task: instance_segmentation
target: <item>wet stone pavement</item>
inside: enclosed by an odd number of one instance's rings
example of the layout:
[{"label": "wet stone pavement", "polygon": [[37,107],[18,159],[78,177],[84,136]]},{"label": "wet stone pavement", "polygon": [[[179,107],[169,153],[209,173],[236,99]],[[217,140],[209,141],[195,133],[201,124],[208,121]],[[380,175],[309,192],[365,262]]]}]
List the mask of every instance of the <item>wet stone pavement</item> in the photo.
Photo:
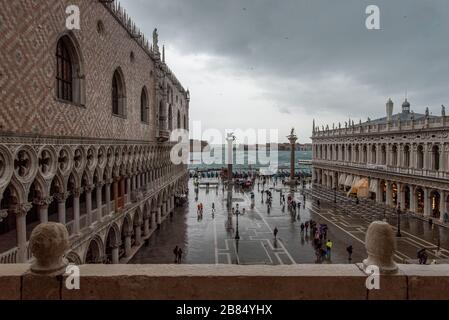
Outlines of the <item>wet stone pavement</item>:
[{"label": "wet stone pavement", "polygon": [[[200,186],[196,194],[192,179],[189,183],[188,203],[182,208],[177,208],[172,218],[167,218],[162,225],[151,237],[148,244],[141,249],[130,262],[136,264],[157,263],[161,264],[174,263],[175,259],[173,252],[175,246],[181,247],[183,251],[182,263],[193,264],[266,264],[270,265],[304,263],[349,263],[361,262],[366,256],[364,245],[340,227],[333,225],[320,215],[314,212],[312,203],[307,200],[304,209],[303,197],[300,191],[294,193],[295,199],[301,203],[301,209],[297,211],[296,216],[291,214],[286,205],[284,210],[280,202],[280,193],[278,189],[282,187],[280,180],[274,188],[273,182],[265,186],[265,190],[269,188],[273,196],[272,207],[269,211],[266,204],[266,195],[262,196],[262,183],[258,188],[256,183],[254,188],[255,198],[255,207],[251,209],[250,191],[242,192],[234,188],[233,197],[233,207],[239,206],[240,213],[245,207],[245,214],[239,215],[238,220],[239,240],[235,240],[237,216],[228,214],[226,207],[227,190],[220,184],[217,188]],[[318,223],[326,223],[328,227],[327,237],[334,243],[330,257],[321,261],[317,260],[312,242],[313,238],[309,233],[301,232],[300,224],[312,218]],[[350,244],[354,247],[352,261],[348,261],[346,247]],[[197,213],[197,206],[199,202],[203,203],[203,218],[199,219]],[[287,200],[289,188],[285,187],[283,191]],[[274,239],[273,230],[278,229],[277,239]],[[212,203],[215,203],[215,213],[212,217]]]}]

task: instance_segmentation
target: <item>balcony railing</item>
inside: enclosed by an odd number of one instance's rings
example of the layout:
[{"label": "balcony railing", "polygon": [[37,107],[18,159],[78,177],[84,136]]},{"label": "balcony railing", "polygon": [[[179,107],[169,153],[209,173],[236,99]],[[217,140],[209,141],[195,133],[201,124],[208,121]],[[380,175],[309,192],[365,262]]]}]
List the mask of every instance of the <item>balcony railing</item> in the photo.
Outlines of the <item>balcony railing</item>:
[{"label": "balcony railing", "polygon": [[333,166],[341,166],[350,168],[371,170],[382,171],[401,174],[442,179],[449,179],[449,172],[445,172],[432,170],[422,169],[408,168],[398,167],[383,165],[374,164],[358,163],[339,161],[319,160],[313,160],[313,164],[321,164]]},{"label": "balcony railing", "polygon": [[170,133],[169,130],[165,129],[159,129],[157,135],[157,141],[160,142],[164,142],[168,141],[170,137]]}]

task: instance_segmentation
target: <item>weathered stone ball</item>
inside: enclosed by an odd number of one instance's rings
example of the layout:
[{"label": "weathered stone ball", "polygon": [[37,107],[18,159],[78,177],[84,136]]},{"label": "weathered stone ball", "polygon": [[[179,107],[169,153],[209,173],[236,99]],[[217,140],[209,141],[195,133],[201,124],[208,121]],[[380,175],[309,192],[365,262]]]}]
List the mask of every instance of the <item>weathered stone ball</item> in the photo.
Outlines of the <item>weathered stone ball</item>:
[{"label": "weathered stone ball", "polygon": [[63,224],[51,222],[42,223],[35,227],[31,234],[30,241],[30,246],[31,252],[41,267],[50,266],[61,259],[69,246],[69,237],[67,229]]},{"label": "weathered stone ball", "polygon": [[366,248],[368,253],[374,256],[381,257],[390,257],[394,254],[395,250],[395,238],[393,230],[390,224],[386,222],[382,221],[375,221],[370,224],[367,231],[365,242]]},{"label": "weathered stone ball", "polygon": [[375,221],[370,224],[367,231],[365,241],[365,246],[369,257],[363,261],[364,266],[375,265],[379,267],[382,272],[392,272],[397,270],[397,266],[394,261],[394,255],[396,248],[395,236],[391,225],[383,221]]}]

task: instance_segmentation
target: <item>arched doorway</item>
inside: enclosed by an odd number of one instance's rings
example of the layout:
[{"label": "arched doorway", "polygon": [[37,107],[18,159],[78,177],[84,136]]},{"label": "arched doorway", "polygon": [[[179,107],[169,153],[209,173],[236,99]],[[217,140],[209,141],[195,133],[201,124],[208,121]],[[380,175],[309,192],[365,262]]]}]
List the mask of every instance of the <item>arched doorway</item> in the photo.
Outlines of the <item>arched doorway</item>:
[{"label": "arched doorway", "polygon": [[384,203],[386,202],[386,198],[387,188],[386,181],[384,180],[383,179],[380,183],[380,190],[382,193],[382,202]]},{"label": "arched doorway", "polygon": [[409,210],[410,210],[410,190],[409,186],[405,186],[403,190],[404,194],[404,198],[405,202],[404,204],[401,204],[404,209]]},{"label": "arched doorway", "polygon": [[441,218],[440,217],[440,195],[438,191],[434,190],[430,193],[429,201],[430,199],[431,216],[437,219]]},{"label": "arched doorway", "polygon": [[113,251],[118,250],[119,242],[118,232],[116,227],[112,225],[108,231],[106,238],[105,257],[105,263],[107,264],[118,263],[118,259],[119,257],[118,252]]},{"label": "arched doorway", "polygon": [[103,258],[101,245],[98,239],[92,239],[90,243],[86,254],[85,263],[88,264],[99,264],[103,263]]},{"label": "arched doorway", "polygon": [[398,203],[398,188],[396,183],[392,183],[391,187],[392,193],[392,203],[396,206]]},{"label": "arched doorway", "polygon": [[424,192],[422,188],[417,188],[415,192],[416,209],[416,213],[420,213],[423,214],[424,212]]}]

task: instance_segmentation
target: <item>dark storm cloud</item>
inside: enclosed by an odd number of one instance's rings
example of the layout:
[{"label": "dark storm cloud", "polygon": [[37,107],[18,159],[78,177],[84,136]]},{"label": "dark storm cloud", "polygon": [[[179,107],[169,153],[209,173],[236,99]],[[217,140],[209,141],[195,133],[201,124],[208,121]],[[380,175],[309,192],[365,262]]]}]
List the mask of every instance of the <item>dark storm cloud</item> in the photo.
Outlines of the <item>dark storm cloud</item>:
[{"label": "dark storm cloud", "polygon": [[[293,110],[312,110],[310,114],[322,112],[347,116],[362,117],[383,113],[385,100],[390,96],[394,98],[396,106],[400,106],[406,90],[414,108],[421,112],[429,105],[435,113],[442,103],[449,104],[449,1],[395,0],[371,1],[351,0],[340,1],[330,0],[138,0],[121,1],[141,27],[148,32],[158,26],[161,41],[174,45],[187,54],[208,54],[227,58],[228,65],[210,65],[210,70],[226,68],[235,73],[259,79],[264,92],[263,96],[274,101],[281,113],[287,113]],[[365,8],[372,4],[380,6],[381,31],[370,31],[365,28]]]}]

